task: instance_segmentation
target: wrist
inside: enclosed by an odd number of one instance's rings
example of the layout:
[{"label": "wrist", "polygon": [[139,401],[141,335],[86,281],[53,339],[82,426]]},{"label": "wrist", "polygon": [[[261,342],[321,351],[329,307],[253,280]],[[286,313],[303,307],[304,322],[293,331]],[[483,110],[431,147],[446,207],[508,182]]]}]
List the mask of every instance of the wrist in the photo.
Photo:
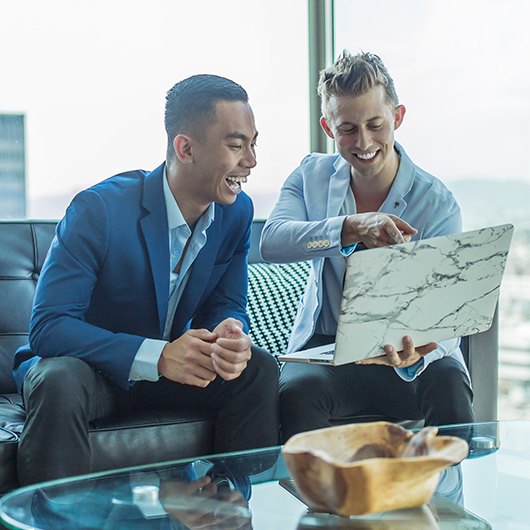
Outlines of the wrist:
[{"label": "wrist", "polygon": [[358,235],[356,215],[350,215],[344,218],[341,234],[341,247],[345,248],[349,247],[361,242],[361,241]]},{"label": "wrist", "polygon": [[165,344],[167,345],[163,348],[160,356],[157,363],[157,368],[159,376],[163,376],[165,371],[166,363],[165,353],[168,346],[168,344]]}]

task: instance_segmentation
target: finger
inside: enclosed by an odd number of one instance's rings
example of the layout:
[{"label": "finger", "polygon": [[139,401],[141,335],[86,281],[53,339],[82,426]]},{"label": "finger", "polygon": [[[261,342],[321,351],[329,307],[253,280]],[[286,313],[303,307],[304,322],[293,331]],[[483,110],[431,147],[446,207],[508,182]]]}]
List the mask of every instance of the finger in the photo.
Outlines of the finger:
[{"label": "finger", "polygon": [[237,378],[246,367],[248,359],[250,359],[251,355],[250,350],[240,352],[236,352],[228,350],[223,350],[217,343],[212,346],[212,362],[217,373],[225,380],[229,380]]},{"label": "finger", "polygon": [[227,318],[218,325],[213,331],[218,334],[219,337],[229,338],[238,338],[243,331],[243,324],[238,320],[234,318]]},{"label": "finger", "polygon": [[243,371],[246,368],[247,364],[246,362],[238,363],[233,364],[225,361],[221,358],[213,357],[214,361],[214,364],[217,374],[225,380],[229,381],[237,378]]},{"label": "finger", "polygon": [[429,343],[425,345],[421,346],[415,348],[413,340],[410,336],[405,336],[403,339],[404,349],[401,353],[401,357],[404,361],[415,354],[423,356],[437,348],[438,344],[434,342]]},{"label": "finger", "polygon": [[414,235],[418,233],[417,229],[414,228],[408,223],[399,217],[389,213],[389,217],[392,219],[399,231],[405,233],[405,234]]},{"label": "finger", "polygon": [[395,228],[395,225],[394,228],[390,227],[386,229],[386,232],[390,238],[390,239],[385,242],[391,245],[392,244],[398,244],[406,242],[401,232]]},{"label": "finger", "polygon": [[186,332],[187,335],[207,342],[212,342],[217,339],[217,334],[213,333],[206,329],[191,329]]},{"label": "finger", "polygon": [[236,325],[235,325],[228,327],[227,337],[225,338],[232,340],[236,340],[240,338],[243,334],[243,332],[242,328]]},{"label": "finger", "polygon": [[[202,388],[206,388],[216,377],[210,378],[204,378],[200,377],[190,374],[186,374],[182,380],[182,384],[195,387]],[[217,374],[215,371],[215,377]]]},{"label": "finger", "polygon": [[211,382],[215,379],[216,373],[215,369],[213,365],[213,362],[210,358],[211,366],[212,364],[212,369],[198,365],[190,370],[191,371],[191,375],[200,379]]},{"label": "finger", "polygon": [[377,356],[360,360],[359,361],[355,361],[355,364],[364,365],[369,365],[373,364],[382,365],[389,365],[389,361],[387,356],[386,355]]},{"label": "finger", "polygon": [[411,337],[406,335],[403,339],[403,341],[404,349],[400,352],[400,356],[403,361],[405,361],[409,359],[415,352],[414,343]]},{"label": "finger", "polygon": [[398,367],[402,364],[402,360],[400,356],[396,350],[392,345],[385,345],[384,348],[387,357],[389,361],[392,366]]},{"label": "finger", "polygon": [[228,321],[228,330],[236,335],[238,335],[242,333],[243,328],[243,324],[239,321],[236,319],[230,318]]},{"label": "finger", "polygon": [[[203,367],[211,371],[215,371],[213,365],[211,358],[211,352],[212,342],[201,339],[200,338],[192,337],[185,346],[186,348],[186,357],[188,361]],[[213,337],[218,337],[214,333]]]},{"label": "finger", "polygon": [[190,362],[186,363],[181,369],[182,376],[179,382],[188,385],[204,388],[217,377],[217,373],[213,364],[212,358],[207,358],[212,368],[199,365],[201,364]]},{"label": "finger", "polygon": [[422,356],[423,356],[433,351],[438,348],[438,344],[436,342],[432,342],[430,343],[416,348],[416,351]]},{"label": "finger", "polygon": [[219,364],[215,363],[217,373],[222,379],[229,381],[235,379],[240,376],[243,371],[246,367],[247,363],[240,363],[233,365],[228,364],[224,364],[223,365],[221,361]]},{"label": "finger", "polygon": [[[249,350],[252,344],[250,339],[247,335],[243,334],[238,338],[219,338],[215,341],[215,345],[219,346],[221,349],[229,351],[238,352]],[[212,351],[216,351],[215,350],[212,344]]]},{"label": "finger", "polygon": [[219,345],[215,344],[212,347],[212,355],[211,353],[212,362],[228,366],[229,365],[236,365],[241,363],[245,363],[251,358],[251,354],[250,349],[245,350],[238,352],[221,348]]}]

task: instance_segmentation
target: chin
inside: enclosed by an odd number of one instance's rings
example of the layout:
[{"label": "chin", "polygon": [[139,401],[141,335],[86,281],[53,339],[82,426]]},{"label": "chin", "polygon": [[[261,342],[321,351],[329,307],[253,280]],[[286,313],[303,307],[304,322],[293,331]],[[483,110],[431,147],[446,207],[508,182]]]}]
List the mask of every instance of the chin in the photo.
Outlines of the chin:
[{"label": "chin", "polygon": [[234,203],[236,201],[237,197],[238,194],[234,195],[227,197],[220,198],[217,202],[219,204],[229,205]]}]

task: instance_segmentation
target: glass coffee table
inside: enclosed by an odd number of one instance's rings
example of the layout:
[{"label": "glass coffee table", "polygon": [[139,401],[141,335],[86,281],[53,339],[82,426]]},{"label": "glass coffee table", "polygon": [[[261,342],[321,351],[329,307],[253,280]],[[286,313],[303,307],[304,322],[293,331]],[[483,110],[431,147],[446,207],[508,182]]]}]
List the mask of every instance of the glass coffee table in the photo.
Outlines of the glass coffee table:
[{"label": "glass coffee table", "polygon": [[312,511],[297,498],[279,447],[200,458],[132,468],[45,483],[15,490],[0,500],[0,518],[5,526],[15,529],[131,529],[204,529],[305,530],[315,528],[416,530],[421,529],[530,529],[530,422],[514,421],[443,427],[438,433],[465,437],[470,443],[470,456],[461,463],[443,472],[436,493],[428,504],[420,508],[349,518]]}]

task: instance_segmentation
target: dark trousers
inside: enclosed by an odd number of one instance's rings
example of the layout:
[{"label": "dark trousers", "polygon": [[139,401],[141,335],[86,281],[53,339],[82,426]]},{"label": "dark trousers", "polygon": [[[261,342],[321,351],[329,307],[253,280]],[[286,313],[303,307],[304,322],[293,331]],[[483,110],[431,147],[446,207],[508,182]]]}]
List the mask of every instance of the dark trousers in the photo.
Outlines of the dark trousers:
[{"label": "dark trousers", "polygon": [[91,457],[89,439],[89,422],[114,414],[139,410],[176,410],[184,412],[207,412],[216,414],[215,433],[215,452],[225,452],[278,445],[279,431],[278,388],[278,366],[274,357],[258,347],[252,347],[252,356],[246,368],[236,380],[226,381],[218,377],[204,389],[175,383],[162,378],[157,382],[138,382],[127,391],[110,383],[99,373],[82,360],[72,357],[59,357],[43,359],[28,371],[23,387],[23,395],[27,416],[18,451],[18,472],[21,485],[89,473]]},{"label": "dark trousers", "polygon": [[[330,420],[362,415],[381,415],[396,420],[407,420],[425,419],[425,425],[435,426],[474,422],[474,414],[472,406],[473,394],[468,378],[460,363],[451,357],[446,357],[432,363],[412,382],[403,381],[392,367],[373,365],[357,365],[353,363],[339,366],[332,366],[286,362],[280,373],[280,411],[282,438],[284,442],[291,436],[301,432],[330,426]],[[305,346],[311,347],[332,342],[335,338],[316,335]]]}]

